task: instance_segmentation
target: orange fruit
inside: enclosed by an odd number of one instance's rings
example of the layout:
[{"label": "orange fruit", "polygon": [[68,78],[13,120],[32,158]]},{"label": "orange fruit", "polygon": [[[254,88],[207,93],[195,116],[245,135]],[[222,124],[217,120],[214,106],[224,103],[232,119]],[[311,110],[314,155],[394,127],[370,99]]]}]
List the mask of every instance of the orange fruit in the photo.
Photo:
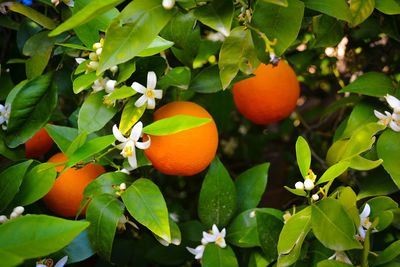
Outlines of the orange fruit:
[{"label": "orange fruit", "polygon": [[45,128],[41,128],[38,132],[35,133],[33,137],[28,140],[25,144],[25,154],[26,158],[39,158],[44,155],[51,149],[54,142],[47,132]]},{"label": "orange fruit", "polygon": [[211,118],[211,121],[203,125],[179,132],[174,134],[162,136],[151,136],[151,144],[149,148],[145,150],[145,154],[152,163],[155,169],[165,174],[170,175],[190,176],[198,173],[202,171],[208,166],[215,156],[218,144],[218,133],[216,125],[212,117],[204,108],[193,102],[180,101],[176,101],[163,106],[154,113],[154,121],[178,115],[188,115],[203,118]]},{"label": "orange fruit", "polygon": [[300,95],[300,86],[295,73],[291,67],[285,62],[282,59],[275,68],[270,64],[261,64],[256,70],[253,77],[240,81],[233,86],[233,93],[235,105],[240,113],[255,124],[263,125],[276,122],[289,116],[296,106],[297,101]]},{"label": "orange fruit", "polygon": [[[44,202],[49,209],[56,214],[63,217],[74,217],[79,210],[80,204],[83,198],[83,192],[86,186],[101,174],[105,172],[103,166],[90,163],[81,168],[70,168],[63,172],[56,180],[50,192],[43,198]],[[47,162],[58,163],[65,162],[69,159],[62,153],[57,153],[50,158]],[[56,169],[59,173],[63,170],[64,166],[57,166]],[[85,210],[83,210],[81,214],[85,215]]]}]

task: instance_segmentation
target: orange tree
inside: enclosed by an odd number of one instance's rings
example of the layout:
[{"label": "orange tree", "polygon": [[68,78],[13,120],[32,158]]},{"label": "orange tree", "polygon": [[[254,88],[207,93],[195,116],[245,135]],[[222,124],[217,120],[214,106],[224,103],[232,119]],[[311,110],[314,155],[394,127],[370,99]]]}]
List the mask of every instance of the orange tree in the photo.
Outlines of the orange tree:
[{"label": "orange tree", "polygon": [[[400,182],[400,95],[398,90],[400,46],[399,20],[400,4],[398,0],[153,0],[34,0],[0,1],[0,125],[0,250],[1,266],[58,265],[69,264],[99,266],[315,266],[397,266],[400,262],[400,211],[398,205]],[[37,140],[35,146],[44,150],[40,155],[29,157],[29,142],[44,128],[54,143]],[[102,164],[98,177],[86,177],[85,169]],[[73,210],[73,214],[58,213],[49,203],[49,195],[64,210]],[[176,103],[187,103],[188,107],[167,109]],[[61,151],[65,156],[56,161],[49,159]],[[70,180],[71,187],[61,183],[67,175]]]}]

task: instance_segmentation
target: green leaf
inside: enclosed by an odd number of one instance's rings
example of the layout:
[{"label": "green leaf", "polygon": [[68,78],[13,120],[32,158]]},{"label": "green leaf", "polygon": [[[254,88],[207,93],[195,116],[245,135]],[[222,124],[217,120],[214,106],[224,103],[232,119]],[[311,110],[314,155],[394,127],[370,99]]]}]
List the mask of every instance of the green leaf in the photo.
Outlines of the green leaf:
[{"label": "green leaf", "polygon": [[171,117],[159,120],[152,123],[143,128],[143,133],[151,135],[160,136],[168,135],[176,133],[203,125],[210,122],[212,120],[209,118],[203,118],[187,115],[176,115]]},{"label": "green leaf", "polygon": [[342,20],[349,22],[353,21],[352,20],[352,15],[348,6],[346,0],[332,0],[328,1],[312,0],[304,0],[304,5],[305,3],[306,8],[314,10],[336,18]]},{"label": "green leaf", "polygon": [[99,2],[95,1],[91,1],[90,3],[80,10],[67,20],[61,24],[48,35],[51,36],[55,36],[60,34],[71,29],[81,25],[97,17],[105,12],[109,10],[113,7],[116,6],[122,2],[122,0],[106,0]]},{"label": "green leaf", "polygon": [[250,256],[248,267],[263,267],[268,266],[269,263],[262,254],[257,251],[254,251]]},{"label": "green leaf", "polygon": [[140,52],[137,56],[142,57],[146,57],[150,56],[155,55],[173,46],[174,44],[173,42],[166,40],[163,38],[159,36],[157,36],[149,45],[149,46]]},{"label": "green leaf", "polygon": [[[262,1],[257,1],[255,5],[252,20],[254,27],[263,32],[270,41],[277,40],[276,46],[273,46],[276,56],[281,56],[285,51],[296,39],[300,29],[304,11],[304,2],[297,0],[288,0],[288,6],[284,7]],[[255,35],[253,33],[253,40]]]},{"label": "green leaf", "polygon": [[290,217],[290,218],[283,227],[279,237],[277,248],[279,256],[278,259],[278,266],[289,266],[296,262],[300,255],[302,245],[308,233],[311,229],[311,207],[306,207],[306,208],[297,213]]},{"label": "green leaf", "polygon": [[[351,137],[354,132],[359,128],[369,123],[378,121],[377,120],[377,119],[374,115],[374,109],[370,104],[366,103],[360,103],[355,106],[351,112],[350,116],[348,118],[345,128],[340,136],[340,138],[347,138]],[[335,137],[339,139],[339,136]]]},{"label": "green leaf", "polygon": [[57,175],[57,172],[55,168],[53,163],[43,163],[34,167],[26,174],[20,187],[18,192],[13,200],[14,206],[25,206],[33,203],[37,201],[43,197],[49,192],[52,187]]},{"label": "green leaf", "polygon": [[19,266],[23,263],[24,259],[21,257],[12,253],[2,250],[0,250],[0,257],[2,260],[2,266],[6,267],[10,267]]},{"label": "green leaf", "polygon": [[378,168],[368,172],[367,176],[359,180],[359,186],[360,190],[357,196],[358,200],[373,196],[388,195],[397,191],[398,187],[392,180],[390,175],[382,168]]},{"label": "green leaf", "polygon": [[367,19],[372,13],[374,9],[375,5],[375,0],[354,0],[350,1],[350,11],[352,15],[352,20],[350,24],[351,27],[354,27],[358,25]]},{"label": "green leaf", "polygon": [[89,88],[93,85],[94,81],[96,81],[98,77],[97,76],[95,72],[91,72],[87,74],[83,74],[74,79],[73,84],[73,91],[76,95],[77,94]]},{"label": "green leaf", "polygon": [[357,196],[356,194],[351,187],[347,186],[345,187],[341,187],[337,190],[338,194],[338,201],[340,202],[352,219],[355,225],[359,225],[360,223],[360,218],[358,209],[356,205],[357,200]]},{"label": "green leaf", "polygon": [[78,129],[68,127],[49,124],[47,124],[45,128],[48,133],[53,140],[57,145],[60,150],[64,153],[66,152],[69,147],[71,143],[78,135]]},{"label": "green leaf", "polygon": [[227,239],[229,243],[239,247],[251,247],[260,246],[258,235],[257,226],[257,222],[255,214],[257,209],[251,209],[242,212],[232,220],[228,227],[226,239]]},{"label": "green leaf", "polygon": [[318,240],[326,247],[336,251],[343,251],[353,249],[361,249],[362,245],[355,239],[355,226],[351,218],[340,203],[336,200],[327,198],[320,201],[313,205],[312,206],[312,217],[311,223],[313,232]]},{"label": "green leaf", "polygon": [[162,29],[168,22],[175,13],[175,9],[166,11],[162,6],[160,1],[156,0],[138,0],[130,3],[123,9],[121,13],[111,24],[107,31],[101,58],[99,64],[98,73],[101,73],[113,66],[127,61],[138,55],[141,52],[150,45]]},{"label": "green leaf", "polygon": [[310,168],[311,162],[311,151],[309,146],[307,142],[303,137],[299,136],[296,142],[296,157],[299,168],[300,171],[303,177],[303,178],[307,176]]},{"label": "green leaf", "polygon": [[9,9],[10,10],[17,13],[21,14],[27,17],[33,21],[47,29],[54,29],[56,26],[55,22],[51,19],[40,13],[34,9],[31,8],[25,5],[21,4],[17,2],[12,2],[11,4],[7,5]]},{"label": "green leaf", "polygon": [[118,88],[117,88],[110,94],[105,96],[104,98],[105,102],[109,102],[113,101],[127,98],[132,96],[136,94],[137,92],[132,89],[132,87],[128,86],[122,86]]},{"label": "green leaf", "polygon": [[386,196],[379,196],[369,200],[366,202],[370,205],[371,211],[370,216],[369,216],[371,221],[373,221],[377,218],[380,220],[376,226],[376,230],[381,231],[385,229],[390,226],[393,221],[394,218],[393,211],[398,210],[399,205],[398,204],[398,203],[391,198]]},{"label": "green leaf", "polygon": [[[131,60],[118,65],[118,80],[117,78],[118,83],[124,82],[124,81],[128,80],[131,76],[136,70],[136,62],[133,60]],[[118,87],[114,92],[119,89]],[[137,91],[131,90],[135,92]],[[124,85],[123,87],[120,88],[124,88]],[[127,87],[126,85],[125,87]]]},{"label": "green leaf", "polygon": [[38,130],[45,126],[57,104],[57,90],[55,86],[51,84],[51,77],[50,73],[45,75],[36,77],[23,85],[16,93],[11,102],[11,112],[8,125],[7,136],[7,143],[9,147],[14,148],[30,139]]},{"label": "green leaf", "polygon": [[80,131],[84,131],[88,134],[99,130],[103,128],[114,116],[117,112],[117,107],[110,107],[103,104],[103,99],[104,93],[100,92],[93,94],[89,95],[85,100],[79,112],[78,119],[78,126]]},{"label": "green leaf", "polygon": [[23,54],[30,57],[26,62],[26,74],[28,79],[31,79],[42,74],[46,67],[50,58],[53,48],[54,44],[54,40],[48,37],[48,31],[43,31],[34,35],[27,40],[23,48]]},{"label": "green leaf", "polygon": [[203,254],[202,262],[202,266],[205,267],[237,267],[239,266],[234,252],[233,251],[229,246],[222,248],[213,243],[208,243],[210,244],[207,244]]},{"label": "green leaf", "polygon": [[213,1],[205,5],[199,7],[194,10],[194,14],[199,21],[213,29],[221,33],[226,36],[229,36],[234,13],[234,8],[232,0],[219,0],[217,1]]},{"label": "green leaf", "polygon": [[171,70],[157,82],[157,86],[161,88],[166,88],[171,86],[176,87],[177,87],[184,90],[188,89],[191,78],[191,72],[189,68],[187,67],[176,67]]},{"label": "green leaf", "polygon": [[80,162],[85,160],[94,155],[100,152],[109,146],[115,141],[115,137],[112,135],[106,135],[108,136],[103,136],[95,138],[87,142],[76,150],[69,158],[68,162],[66,164],[65,169],[69,168]]},{"label": "green leaf", "polygon": [[375,8],[381,12],[385,14],[391,15],[395,15],[400,14],[400,2],[396,0],[377,0],[379,1],[375,1]]},{"label": "green leaf", "polygon": [[278,242],[279,236],[283,226],[282,220],[277,218],[273,215],[268,213],[262,212],[256,212],[257,228],[260,244],[262,249],[264,253],[264,256],[268,262],[272,262],[277,259],[278,254],[277,249]]},{"label": "green leaf", "polygon": [[361,171],[365,171],[373,169],[381,165],[383,161],[382,159],[375,160],[371,160],[364,158],[360,156],[356,156],[351,159],[349,167],[353,169]]},{"label": "green leaf", "polygon": [[106,194],[102,194],[96,196],[91,200],[86,212],[86,217],[90,224],[88,231],[92,246],[98,254],[107,260],[111,258],[112,247],[118,223],[122,216],[125,208],[122,202],[113,196]]},{"label": "green leaf", "polygon": [[25,259],[35,258],[48,255],[61,249],[67,245],[82,231],[89,226],[89,223],[84,221],[73,221],[45,215],[25,215],[12,220],[0,225],[0,236],[2,237],[2,241],[0,244],[0,250],[12,253]]},{"label": "green leaf", "polygon": [[226,226],[236,211],[237,200],[236,199],[236,191],[235,186],[228,172],[218,158],[216,157],[211,164],[202,184],[199,197],[198,212],[199,218],[207,228],[211,228],[212,225],[215,224],[220,227]]},{"label": "green leaf", "polygon": [[104,194],[106,194],[115,195],[116,191],[116,189],[114,189],[114,186],[118,186],[122,183],[126,183],[127,184],[130,179],[129,175],[126,174],[121,172],[109,172],[101,175],[94,180],[88,185],[87,186],[84,191],[84,196],[88,198],[92,198],[97,195]]},{"label": "green leaf", "polygon": [[329,167],[323,174],[316,184],[318,185],[319,184],[331,181],[338,177],[342,174],[349,168],[350,162],[346,161],[341,161]]},{"label": "green leaf", "polygon": [[302,196],[303,197],[307,196],[307,194],[304,190],[300,189],[294,189],[287,186],[284,186],[285,189],[294,194],[298,196]]},{"label": "green leaf", "polygon": [[319,262],[318,262],[316,266],[319,267],[344,267],[355,266],[350,264],[349,264],[335,260],[324,260]]},{"label": "green leaf", "polygon": [[376,265],[380,265],[391,262],[392,261],[397,257],[400,255],[400,240],[397,240],[391,244],[380,253],[377,258],[373,261],[373,265],[376,266]]},{"label": "green leaf", "polygon": [[119,126],[119,130],[120,130],[122,134],[126,134],[140,119],[144,113],[146,109],[146,105],[144,105],[140,107],[136,107],[135,105],[136,99],[130,99],[126,104],[123,110]]},{"label": "green leaf", "polygon": [[380,136],[377,142],[377,152],[379,157],[383,160],[382,164],[384,168],[390,175],[393,181],[399,189],[400,187],[400,166],[398,162],[397,158],[400,152],[400,134],[390,130],[385,130]]},{"label": "green leaf", "polygon": [[88,231],[87,229],[83,231],[71,242],[71,243],[60,251],[59,254],[68,256],[68,263],[71,263],[80,262],[94,255],[95,253],[89,239],[88,235]]},{"label": "green leaf", "polygon": [[340,42],[343,37],[344,33],[344,27],[343,22],[329,16],[325,15],[318,16],[313,16],[313,31],[315,35],[315,41],[312,43],[313,47],[329,47],[336,46]]},{"label": "green leaf", "polygon": [[357,93],[369,96],[379,97],[383,97],[387,94],[393,95],[395,88],[393,84],[391,79],[382,73],[376,72],[368,72],[359,77],[353,82],[341,89],[339,93],[349,92],[353,93]]},{"label": "green leaf", "polygon": [[233,29],[230,35],[227,37],[222,45],[219,55],[219,59],[218,64],[220,72],[220,77],[223,89],[227,88],[235,77],[239,70],[243,72],[248,75],[254,72],[259,63],[255,49],[252,40],[251,36],[251,32],[243,26],[240,26]]},{"label": "green leaf", "polygon": [[0,212],[4,210],[13,199],[18,192],[21,185],[26,172],[28,168],[33,161],[29,160],[9,167],[0,173],[1,180],[0,178]]},{"label": "green leaf", "polygon": [[[77,50],[88,51],[90,52],[93,51],[92,47],[89,47],[91,48],[85,46],[72,43],[55,43],[55,45],[64,47],[73,49]],[[77,73],[76,69],[75,71],[75,75]]]},{"label": "green leaf", "polygon": [[66,156],[68,157],[72,155],[78,148],[85,144],[85,143],[87,139],[87,134],[86,132],[82,132],[72,141],[68,147],[68,148],[65,153]]},{"label": "green leaf", "polygon": [[285,7],[289,6],[288,5],[288,1],[286,0],[260,0],[262,1],[278,5]]},{"label": "green leaf", "polygon": [[259,203],[265,191],[267,184],[268,179],[269,163],[264,163],[253,167],[247,170],[238,176],[235,181],[235,185],[237,193],[237,211],[240,212],[251,208],[255,208]]},{"label": "green leaf", "polygon": [[140,178],[133,183],[121,196],[123,201],[131,215],[140,223],[146,227],[158,236],[165,240],[166,242],[171,243],[171,236],[169,222],[168,212],[166,204],[161,192],[157,186],[150,179]]},{"label": "green leaf", "polygon": [[190,84],[189,89],[199,93],[214,93],[222,90],[222,86],[220,77],[219,73],[219,69],[217,65],[212,65],[201,70],[192,80]]}]

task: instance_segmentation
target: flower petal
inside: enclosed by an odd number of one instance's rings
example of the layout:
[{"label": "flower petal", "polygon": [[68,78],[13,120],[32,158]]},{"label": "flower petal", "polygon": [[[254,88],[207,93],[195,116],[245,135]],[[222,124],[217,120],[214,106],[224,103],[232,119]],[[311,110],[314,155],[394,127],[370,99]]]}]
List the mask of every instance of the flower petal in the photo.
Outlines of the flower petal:
[{"label": "flower petal", "polygon": [[140,138],[142,134],[143,125],[144,124],[140,121],[136,123],[133,127],[130,134],[130,139],[135,140],[133,141],[137,141]]},{"label": "flower petal", "polygon": [[400,100],[395,97],[388,94],[385,97],[386,100],[389,105],[394,109],[399,109],[400,107]]},{"label": "flower petal", "polygon": [[214,235],[218,235],[220,233],[218,228],[215,223],[214,225],[213,223],[212,230],[212,231]]},{"label": "flower petal", "polygon": [[128,139],[121,134],[123,133],[121,133],[116,125],[114,125],[112,129],[114,137],[119,141],[122,142],[126,142],[127,140]]},{"label": "flower petal", "polygon": [[161,99],[163,94],[163,90],[159,90],[155,89],[156,90],[153,90],[155,98],[160,99]]},{"label": "flower petal", "polygon": [[224,227],[220,233],[223,238],[225,238],[226,234],[226,230]]},{"label": "flower petal", "polygon": [[226,247],[226,243],[224,238],[218,238],[215,243],[217,243],[215,244],[222,248],[225,248]]},{"label": "flower petal", "polygon": [[154,89],[155,89],[157,81],[157,78],[155,72],[151,71],[149,73],[148,71],[147,78],[147,88]]},{"label": "flower petal", "polygon": [[148,138],[150,139],[144,142],[136,142],[136,147],[140,149],[144,150],[149,148],[151,144],[150,137]]},{"label": "flower petal", "polygon": [[379,119],[384,119],[387,117],[385,115],[376,110],[374,110],[374,115]]},{"label": "flower petal", "polygon": [[55,265],[54,267],[62,267],[66,264],[68,260],[68,256],[65,256],[59,260]]},{"label": "flower petal", "polygon": [[371,209],[370,208],[369,204],[367,204],[369,203],[365,204],[364,208],[360,215],[360,218],[367,218],[370,214]]},{"label": "flower petal", "polygon": [[132,83],[131,87],[137,92],[143,94],[145,93],[146,89],[147,88],[142,85],[136,82],[135,82],[133,83]]},{"label": "flower petal", "polygon": [[366,235],[366,232],[362,226],[361,225],[358,227],[358,231],[360,236],[362,240],[364,240]]},{"label": "flower petal", "polygon": [[216,238],[213,234],[210,234],[206,232],[203,232],[203,237],[204,241],[207,241],[205,242],[210,243],[215,242]]},{"label": "flower petal", "polygon": [[134,103],[136,107],[141,107],[147,102],[148,98],[147,96],[143,95],[140,97],[139,98],[135,103]]},{"label": "flower petal", "polygon": [[129,165],[133,168],[131,169],[136,169],[137,167],[137,163],[135,149],[133,149],[132,154],[133,155],[128,157],[128,161]]},{"label": "flower petal", "polygon": [[396,132],[400,132],[400,128],[399,124],[395,121],[393,120],[391,121],[390,121],[389,125],[392,130]]},{"label": "flower petal", "polygon": [[79,64],[80,64],[85,61],[87,60],[84,58],[75,58],[75,61]]},{"label": "flower petal", "polygon": [[153,98],[148,98],[147,105],[147,109],[154,109],[155,107],[155,99]]}]

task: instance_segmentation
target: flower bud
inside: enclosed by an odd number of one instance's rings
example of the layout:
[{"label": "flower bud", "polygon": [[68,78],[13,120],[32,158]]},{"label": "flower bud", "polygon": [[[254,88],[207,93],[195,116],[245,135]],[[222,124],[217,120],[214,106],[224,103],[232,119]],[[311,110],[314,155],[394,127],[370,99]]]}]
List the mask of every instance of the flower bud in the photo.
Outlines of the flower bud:
[{"label": "flower bud", "polygon": [[0,215],[0,223],[4,223],[4,222],[8,221],[8,218],[4,215]]},{"label": "flower bud", "polygon": [[304,190],[304,186],[303,182],[299,181],[295,183],[295,188],[297,189]]},{"label": "flower bud", "polygon": [[164,9],[169,10],[173,8],[175,4],[175,0],[163,0],[162,3],[162,7],[163,5]]},{"label": "flower bud", "polygon": [[20,215],[23,214],[24,210],[24,207],[20,206],[18,206],[14,208],[13,212],[14,212]]},{"label": "flower bud", "polygon": [[96,48],[96,53],[98,56],[101,55],[102,51],[102,48],[98,48],[97,50]]},{"label": "flower bud", "polygon": [[88,65],[89,68],[93,69],[97,69],[99,64],[97,61],[90,61]]},{"label": "flower bud", "polygon": [[309,191],[313,189],[314,187],[314,183],[311,179],[307,178],[306,180],[305,178],[304,184],[304,188]]},{"label": "flower bud", "polygon": [[312,197],[313,200],[315,201],[319,200],[319,195],[317,194],[313,194]]},{"label": "flower bud", "polygon": [[111,72],[115,75],[115,74],[118,70],[118,66],[114,65],[116,66],[112,66],[110,69]]},{"label": "flower bud", "polygon": [[18,213],[13,211],[10,215],[10,219],[14,219],[18,217],[19,216],[21,215],[19,214]]},{"label": "flower bud", "polygon": [[93,44],[93,49],[97,50],[98,49],[102,47],[102,46],[101,42],[98,42]]},{"label": "flower bud", "polygon": [[91,52],[89,55],[89,59],[93,61],[98,61],[98,57],[96,53],[95,52]]},{"label": "flower bud", "polygon": [[126,190],[126,184],[125,183],[121,183],[119,187],[121,191],[122,190]]}]

